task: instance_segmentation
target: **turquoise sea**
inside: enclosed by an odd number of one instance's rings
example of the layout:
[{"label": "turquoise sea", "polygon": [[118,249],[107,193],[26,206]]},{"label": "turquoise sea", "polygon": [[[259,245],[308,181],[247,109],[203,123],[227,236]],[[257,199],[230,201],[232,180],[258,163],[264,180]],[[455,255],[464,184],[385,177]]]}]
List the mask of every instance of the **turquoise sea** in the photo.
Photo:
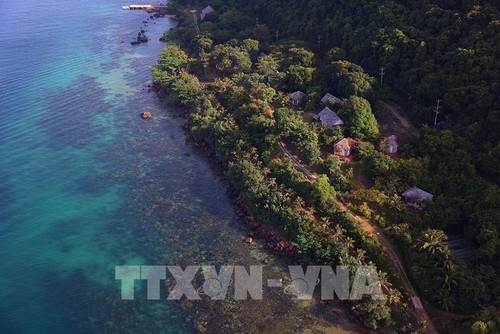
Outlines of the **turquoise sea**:
[{"label": "turquoise sea", "polygon": [[[246,231],[244,226],[234,218],[234,208],[219,177],[205,157],[187,144],[180,117],[148,90],[150,68],[165,45],[157,40],[174,22],[166,18],[151,20],[146,12],[121,10],[123,2],[115,0],[41,0],[0,2],[3,30],[0,39],[0,333],[193,333],[201,328],[193,326],[199,310],[196,306],[169,301],[146,301],[144,287],[137,283],[136,301],[120,301],[120,282],[114,279],[114,265],[167,264],[259,264],[264,257],[270,262],[277,275],[284,275],[276,259],[257,243],[250,247],[241,241]],[[251,313],[234,308],[234,322],[258,323],[263,320],[287,323],[292,319],[297,329],[309,326],[302,314],[311,307],[278,296],[250,305]],[[352,326],[339,311],[314,320],[324,328],[337,328],[332,333],[346,333]],[[129,45],[140,29],[146,29],[151,42],[138,46]],[[246,332],[273,333],[273,326],[259,325],[261,329]],[[144,122],[138,115],[143,111],[152,111],[153,118]]]}]

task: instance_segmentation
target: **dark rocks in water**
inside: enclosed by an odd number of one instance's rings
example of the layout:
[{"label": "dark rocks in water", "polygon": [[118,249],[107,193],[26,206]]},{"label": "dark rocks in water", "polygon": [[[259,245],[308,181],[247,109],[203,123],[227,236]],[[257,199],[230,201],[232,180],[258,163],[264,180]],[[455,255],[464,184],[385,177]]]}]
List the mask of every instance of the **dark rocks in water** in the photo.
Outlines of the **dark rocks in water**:
[{"label": "dark rocks in water", "polygon": [[145,30],[144,30],[139,31],[143,34],[144,32],[145,34]]},{"label": "dark rocks in water", "polygon": [[137,45],[141,43],[140,41],[131,41],[131,45]]},{"label": "dark rocks in water", "polygon": [[141,43],[145,43],[148,42],[149,39],[148,38],[146,35],[141,35],[137,37],[137,41]]},{"label": "dark rocks in water", "polygon": [[191,153],[189,152],[187,152],[183,154],[187,157],[191,156]]},{"label": "dark rocks in water", "polygon": [[148,119],[152,117],[152,116],[151,112],[145,111],[147,112],[142,112],[140,115],[142,119]]},{"label": "dark rocks in water", "polygon": [[154,19],[154,16],[152,15],[151,14],[150,19]]},{"label": "dark rocks in water", "polygon": [[146,21],[141,22],[147,24],[149,22]]},{"label": "dark rocks in water", "polygon": [[159,41],[162,42],[167,42],[166,38],[164,37],[166,36],[163,36],[159,38]]}]

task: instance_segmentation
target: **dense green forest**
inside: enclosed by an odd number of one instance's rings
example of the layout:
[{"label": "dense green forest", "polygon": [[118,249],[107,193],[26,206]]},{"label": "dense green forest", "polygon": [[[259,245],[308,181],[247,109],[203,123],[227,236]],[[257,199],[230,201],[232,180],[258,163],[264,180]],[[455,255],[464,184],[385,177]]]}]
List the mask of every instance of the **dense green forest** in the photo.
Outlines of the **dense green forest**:
[{"label": "dense green forest", "polygon": [[[167,33],[169,40],[179,44],[167,46],[153,72],[155,81],[171,100],[188,108],[191,135],[214,149],[221,164],[234,185],[243,192],[257,218],[276,227],[312,262],[351,265],[374,262],[388,279],[383,288],[390,298],[382,303],[364,299],[361,308],[372,327],[394,328],[403,322],[407,313],[404,300],[408,295],[401,287],[397,273],[390,267],[377,240],[364,233],[358,224],[331,198],[338,198],[356,212],[383,228],[402,254],[408,271],[420,294],[435,307],[458,314],[459,323],[473,333],[495,333],[499,331],[500,276],[500,142],[499,60],[500,46],[500,20],[498,7],[490,1],[281,1],[275,0],[247,1],[215,0],[210,2],[177,0],[171,3],[178,14],[179,26]],[[415,125],[404,132],[397,159],[382,152],[385,101],[399,103]],[[328,128],[312,121],[312,116],[324,107],[319,101],[326,91],[339,96],[342,102],[328,105],[349,124],[347,128]],[[420,213],[410,209],[399,196],[406,188],[417,185],[435,195]],[[348,136],[358,142],[354,161],[343,161],[331,153],[333,142]],[[319,176],[312,182],[282,154],[279,143],[284,143]],[[287,94],[296,90],[306,91],[307,96],[298,107],[291,108]],[[446,239],[459,236],[466,246],[467,253],[459,255]],[[207,5],[216,9],[201,20],[189,10]],[[434,108],[436,99],[442,100],[438,119],[440,127],[434,128]],[[439,327],[444,332],[456,332],[457,325],[450,321]],[[381,66],[385,71],[383,86],[377,77]]]},{"label": "dense green forest", "polygon": [[[437,99],[443,100],[440,118],[447,121],[450,128],[473,144],[475,164],[479,171],[499,180],[500,150],[500,94],[499,77],[500,14],[494,1],[481,0],[443,1],[299,1],[262,0],[250,1],[213,0],[203,2],[219,10],[220,15],[212,14],[201,27],[210,33],[213,22],[217,22],[217,28],[211,36],[217,44],[233,38],[256,38],[260,40],[295,39],[308,42],[311,49],[322,55],[324,51],[337,48],[350,60],[360,65],[373,76],[378,76],[380,67],[385,67],[387,83],[402,102],[409,107],[410,116],[418,123],[432,124],[434,117],[433,108]],[[182,1],[183,4],[194,4],[200,1]]]}]

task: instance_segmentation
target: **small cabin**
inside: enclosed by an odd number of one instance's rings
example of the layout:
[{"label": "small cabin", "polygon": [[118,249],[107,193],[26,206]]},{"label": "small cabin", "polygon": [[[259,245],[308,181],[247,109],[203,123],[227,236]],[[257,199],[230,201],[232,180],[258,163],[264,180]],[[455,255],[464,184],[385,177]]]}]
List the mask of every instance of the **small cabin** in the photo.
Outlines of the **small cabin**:
[{"label": "small cabin", "polygon": [[385,138],[384,142],[383,143],[383,149],[386,153],[393,154],[398,152],[398,139],[396,135],[392,135],[390,136]]},{"label": "small cabin", "polygon": [[342,157],[346,157],[350,155],[351,153],[351,147],[350,142],[347,138],[343,138],[339,140],[338,140],[333,144],[334,150],[334,154],[339,156]]},{"label": "small cabin", "polygon": [[302,101],[305,98],[306,94],[301,91],[297,91],[295,92],[294,92],[289,95],[293,106],[298,106]]},{"label": "small cabin", "polygon": [[326,106],[324,109],[320,111],[317,115],[313,116],[313,117],[316,121],[320,121],[324,124],[329,128],[333,128],[335,126],[340,126],[345,124],[336,113]]},{"label": "small cabin", "polygon": [[331,104],[336,104],[341,102],[341,99],[329,93],[326,93],[321,100],[322,103],[324,104],[333,103]]},{"label": "small cabin", "polygon": [[402,195],[408,205],[416,209],[421,210],[425,207],[426,202],[432,200],[433,196],[433,195],[417,187],[412,187],[403,192]]},{"label": "small cabin", "polygon": [[200,17],[202,21],[205,17],[207,15],[213,12],[215,12],[215,8],[214,10],[211,6],[209,6],[205,7],[205,8],[201,10]]}]

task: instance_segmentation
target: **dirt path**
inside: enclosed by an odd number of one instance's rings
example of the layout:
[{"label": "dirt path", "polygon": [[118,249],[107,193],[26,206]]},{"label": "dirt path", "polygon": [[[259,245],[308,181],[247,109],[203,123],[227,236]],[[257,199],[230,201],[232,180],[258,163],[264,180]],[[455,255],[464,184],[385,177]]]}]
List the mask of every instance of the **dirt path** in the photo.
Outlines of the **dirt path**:
[{"label": "dirt path", "polygon": [[402,115],[399,110],[401,109],[397,106],[384,102],[382,102],[395,118],[397,118],[401,126],[404,130],[407,130],[409,128],[410,124],[410,123],[407,118]]},{"label": "dirt path", "polygon": [[301,164],[301,162],[286,148],[284,143],[280,142],[279,141],[279,146],[282,151],[285,155],[289,157],[296,167],[300,169],[309,179],[314,180],[317,178],[314,173],[311,172],[308,168]]},{"label": "dirt path", "polygon": [[[365,218],[358,215],[353,212],[341,201],[337,198],[333,198],[340,209],[349,214],[354,219],[359,222],[363,230],[364,231],[375,236],[382,246],[382,248],[388,256],[390,260],[390,265],[394,266],[400,275],[403,286],[409,291],[413,298],[418,298],[418,302],[420,302],[419,298],[408,277],[402,262],[399,256],[389,241],[385,236],[380,228],[372,224]],[[439,334],[424,308],[413,308],[413,314],[419,322],[425,321],[427,324],[427,334]],[[317,178],[315,174],[309,170],[306,166],[302,165],[285,146],[281,141],[278,145],[282,151],[294,164],[298,168],[305,173],[309,179],[314,180]],[[406,122],[406,126],[410,126],[405,118],[401,118]]]},{"label": "dirt path", "polygon": [[[408,290],[413,297],[419,298],[408,277],[406,271],[400,258],[389,241],[378,226],[373,225],[365,218],[354,213],[342,202],[338,199],[334,198],[335,203],[339,206],[340,209],[346,212],[354,219],[359,222],[363,230],[364,231],[375,236],[382,246],[383,251],[387,254],[391,261],[390,265],[394,266],[400,275],[402,283],[406,290]],[[427,333],[432,334],[439,334],[424,308],[419,309],[415,308],[413,312],[418,321],[425,321],[427,324]]]}]

